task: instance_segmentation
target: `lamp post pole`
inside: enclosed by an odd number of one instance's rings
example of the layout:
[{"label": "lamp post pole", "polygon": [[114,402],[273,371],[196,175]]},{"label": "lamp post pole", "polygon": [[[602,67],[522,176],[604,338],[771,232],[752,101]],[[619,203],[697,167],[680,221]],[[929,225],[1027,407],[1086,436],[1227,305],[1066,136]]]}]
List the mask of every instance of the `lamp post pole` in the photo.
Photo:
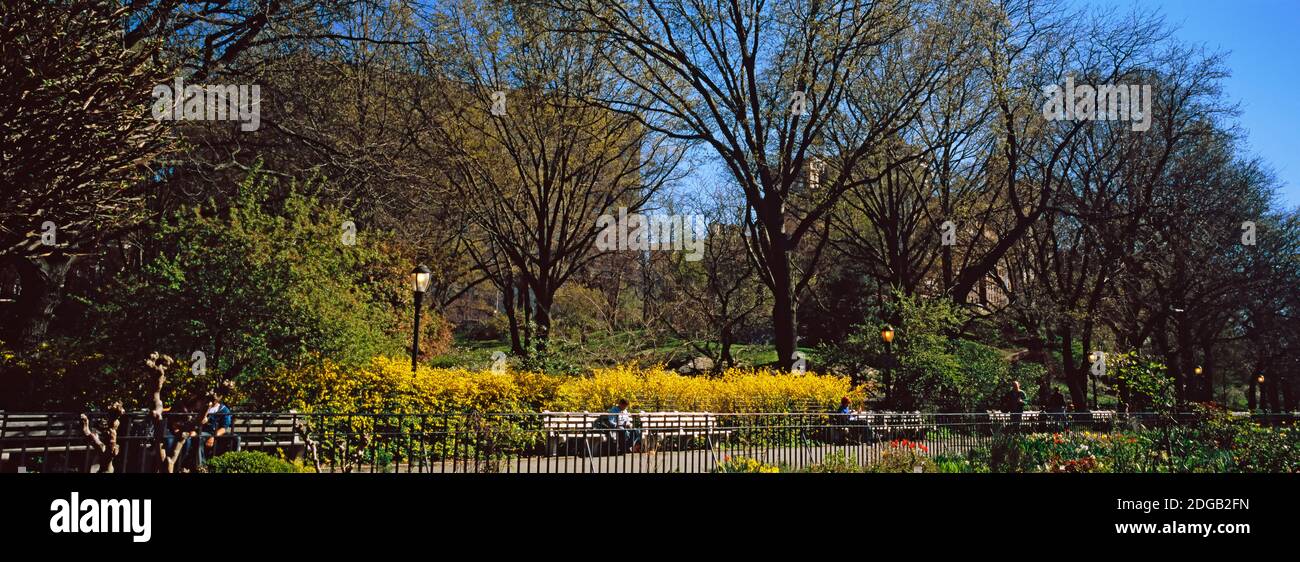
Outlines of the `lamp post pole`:
[{"label": "lamp post pole", "polygon": [[1088,367],[1088,375],[1091,380],[1092,396],[1092,410],[1097,410],[1098,408],[1097,387],[1096,387],[1099,376],[1094,370],[1094,367],[1099,359],[1097,352],[1093,352],[1088,355],[1089,366]]},{"label": "lamp post pole", "polygon": [[1098,410],[1098,400],[1097,387],[1096,387],[1098,376],[1094,374],[1091,378],[1092,378],[1092,406],[1093,410]]},{"label": "lamp post pole", "polygon": [[[1195,394],[1198,395],[1197,399],[1199,399],[1200,391],[1200,387],[1204,386],[1202,377],[1204,370],[1202,366],[1198,365],[1193,369],[1194,377],[1194,385],[1197,389]],[[1210,397],[1208,401],[1212,401],[1212,386],[1209,393]]]},{"label": "lamp post pole", "polygon": [[1261,374],[1257,377],[1258,387],[1258,392],[1257,409],[1261,412],[1265,411],[1264,402],[1266,395],[1266,390],[1265,386],[1266,380],[1265,376]]},{"label": "lamp post pole", "polygon": [[881,332],[881,337],[886,349],[885,374],[884,378],[885,390],[885,401],[887,405],[890,401],[892,396],[892,370],[894,358],[892,351],[892,343],[895,334],[891,325],[885,325]]},{"label": "lamp post pole", "polygon": [[411,358],[412,374],[416,375],[418,362],[420,330],[420,321],[422,309],[423,295],[427,289],[431,279],[431,271],[426,265],[420,264],[412,272],[412,282],[414,294],[414,307],[413,340]]}]

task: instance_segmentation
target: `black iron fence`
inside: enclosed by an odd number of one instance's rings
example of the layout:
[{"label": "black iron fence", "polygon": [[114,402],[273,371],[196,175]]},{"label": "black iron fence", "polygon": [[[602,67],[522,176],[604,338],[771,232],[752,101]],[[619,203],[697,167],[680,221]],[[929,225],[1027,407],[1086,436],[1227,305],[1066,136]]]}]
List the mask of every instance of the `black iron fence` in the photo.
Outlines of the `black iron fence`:
[{"label": "black iron fence", "polygon": [[[307,469],[322,472],[456,473],[461,472],[548,473],[616,472],[620,473],[705,472],[729,469],[741,458],[794,471],[833,461],[867,467],[900,446],[930,458],[957,458],[988,447],[1006,434],[1077,431],[1109,433],[1183,426],[1197,422],[1195,414],[1090,412],[958,413],[868,412],[859,414],[788,413],[637,412],[626,416],[586,412],[395,414],[233,413],[229,431],[181,433],[173,430],[193,415],[172,415],[160,426],[144,412],[129,413],[119,418],[115,455],[99,449],[85,434],[78,413],[0,413],[0,472],[101,472],[109,462],[115,472],[160,472],[169,460],[161,451],[172,451],[172,471],[194,470],[215,456],[234,450],[259,450],[290,460]],[[1246,414],[1262,425],[1292,425],[1297,414]],[[89,416],[92,430],[108,425],[108,413]],[[95,432],[106,443],[106,432]]]}]

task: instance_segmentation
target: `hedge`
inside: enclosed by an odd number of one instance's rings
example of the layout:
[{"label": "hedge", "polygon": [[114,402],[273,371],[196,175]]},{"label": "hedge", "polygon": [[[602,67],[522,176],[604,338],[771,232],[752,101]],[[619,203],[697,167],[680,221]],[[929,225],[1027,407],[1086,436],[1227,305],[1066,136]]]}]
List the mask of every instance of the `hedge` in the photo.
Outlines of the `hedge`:
[{"label": "hedge", "polygon": [[717,376],[686,376],[661,368],[622,367],[597,369],[585,376],[550,375],[541,373],[420,367],[414,376],[405,360],[377,357],[361,368],[343,369],[331,364],[300,369],[285,369],[247,384],[244,398],[256,408],[269,411],[295,409],[305,412],[362,412],[385,413],[469,411],[504,412],[604,410],[621,396],[632,400],[632,409],[728,412],[752,412],[823,411],[837,407],[841,398],[847,396],[857,404],[865,398],[862,387],[851,391],[847,377],[806,374],[793,374],[751,369],[730,369]]}]

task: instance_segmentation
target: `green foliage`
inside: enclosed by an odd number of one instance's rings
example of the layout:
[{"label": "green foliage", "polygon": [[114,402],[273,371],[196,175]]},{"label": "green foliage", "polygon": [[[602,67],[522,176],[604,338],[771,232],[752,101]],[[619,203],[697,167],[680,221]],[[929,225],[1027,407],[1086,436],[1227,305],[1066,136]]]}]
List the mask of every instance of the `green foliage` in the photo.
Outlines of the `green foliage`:
[{"label": "green foliage", "polygon": [[937,455],[933,458],[938,473],[985,473],[989,472],[989,465],[985,462],[980,462],[979,458],[975,455],[968,455],[964,456],[956,455]]},{"label": "green foliage", "polygon": [[[544,342],[538,339],[533,340],[530,352],[520,363],[520,369],[527,371],[551,374],[570,375],[577,375],[583,373],[583,368],[570,360],[575,344],[561,340],[557,338],[553,338]],[[534,333],[537,328],[534,324]]]},{"label": "green foliage", "polygon": [[805,471],[811,473],[863,473],[865,469],[855,463],[843,452],[834,452],[826,455],[822,458],[821,462],[813,464],[806,468]]},{"label": "green foliage", "polygon": [[781,471],[777,466],[764,463],[753,458],[740,456],[732,457],[727,455],[715,468],[712,472],[719,473],[777,473]]},{"label": "green foliage", "polygon": [[1293,426],[1267,427],[1248,419],[1238,418],[1216,407],[1195,406],[1202,419],[1188,431],[1188,437],[1207,445],[1211,455],[1216,455],[1233,470],[1247,472],[1295,472],[1300,470],[1300,431]]},{"label": "green foliage", "polygon": [[929,451],[927,445],[906,440],[891,442],[881,454],[880,458],[866,467],[864,471],[875,473],[931,473],[938,472],[938,467],[933,459],[928,456]]},{"label": "green foliage", "polygon": [[208,460],[204,466],[206,472],[218,474],[276,473],[293,473],[304,472],[303,468],[297,464],[282,460],[266,453],[258,451],[237,451],[223,454]]},{"label": "green foliage", "polygon": [[1300,466],[1300,433],[1294,427],[1268,427],[1247,419],[1236,418],[1220,410],[1202,408],[1195,421],[1172,424],[1162,423],[1157,426],[1117,432],[1065,431],[1055,433],[1011,434],[997,436],[989,448],[972,451],[970,460],[995,472],[1078,472],[1167,473],[1295,472]]},{"label": "green foliage", "polygon": [[[1018,361],[1011,364],[1008,379],[1020,381],[1023,390],[1026,394],[1027,404],[1038,404],[1046,401],[1047,396],[1038,396],[1043,379],[1047,376],[1047,369],[1043,364],[1027,361]],[[1000,398],[1000,393],[994,393],[991,398]]]},{"label": "green foliage", "polygon": [[1027,456],[1017,437],[1013,435],[1001,434],[995,436],[988,449],[972,451],[970,457],[973,461],[987,464],[991,472],[1002,473],[1031,472],[1030,465],[1031,461]]},{"label": "green foliage", "polygon": [[29,411],[78,411],[109,405],[103,397],[121,394],[123,389],[137,383],[113,370],[104,354],[95,351],[70,338],[53,338],[39,344],[35,354],[23,354],[6,342],[0,341],[0,410]]},{"label": "green foliage", "polygon": [[[327,358],[344,365],[358,364],[382,353],[400,354],[401,342],[393,335],[398,317],[385,298],[386,287],[405,278],[383,262],[380,238],[358,231],[355,244],[345,244],[341,236],[346,215],[298,192],[293,185],[275,197],[276,183],[254,169],[243,183],[227,209],[215,203],[184,209],[168,219],[152,236],[158,254],[136,275],[112,290],[106,303],[99,306],[99,333],[108,348],[122,351],[124,363],[134,366],[150,351],[157,349],[188,362],[196,351],[205,353],[206,371],[227,379],[255,377],[283,366]],[[190,370],[177,369],[182,378]]]},{"label": "green foliage", "polygon": [[978,411],[996,402],[1010,377],[1009,365],[998,349],[979,343],[950,337],[968,319],[967,314],[949,300],[896,294],[890,313],[901,321],[894,326],[896,337],[892,348],[896,363],[890,361],[880,337],[884,322],[869,322],[858,325],[842,345],[826,349],[825,359],[834,371],[863,372],[869,365],[881,371],[892,364],[894,407],[906,409],[923,408],[941,411]]},{"label": "green foliage", "polygon": [[1141,356],[1131,351],[1120,354],[1111,354],[1106,357],[1107,374],[1129,391],[1129,411],[1172,411],[1175,402],[1171,376],[1167,372],[1165,365],[1157,361]]},{"label": "green foliage", "polygon": [[955,340],[950,343],[950,348],[959,365],[959,369],[947,379],[942,400],[937,406],[946,411],[980,411],[985,409],[1001,396],[1007,382],[1011,377],[1009,366],[1002,353],[995,348],[976,342],[964,340]]}]

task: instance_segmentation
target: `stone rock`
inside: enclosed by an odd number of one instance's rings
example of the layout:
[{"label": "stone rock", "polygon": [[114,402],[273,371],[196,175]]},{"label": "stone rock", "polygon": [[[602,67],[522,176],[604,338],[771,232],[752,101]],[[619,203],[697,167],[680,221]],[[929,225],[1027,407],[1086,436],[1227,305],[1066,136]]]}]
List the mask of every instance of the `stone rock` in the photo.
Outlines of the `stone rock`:
[{"label": "stone rock", "polygon": [[700,356],[694,358],[677,368],[677,373],[685,375],[703,374],[710,372],[714,369],[714,361],[708,357]]}]

